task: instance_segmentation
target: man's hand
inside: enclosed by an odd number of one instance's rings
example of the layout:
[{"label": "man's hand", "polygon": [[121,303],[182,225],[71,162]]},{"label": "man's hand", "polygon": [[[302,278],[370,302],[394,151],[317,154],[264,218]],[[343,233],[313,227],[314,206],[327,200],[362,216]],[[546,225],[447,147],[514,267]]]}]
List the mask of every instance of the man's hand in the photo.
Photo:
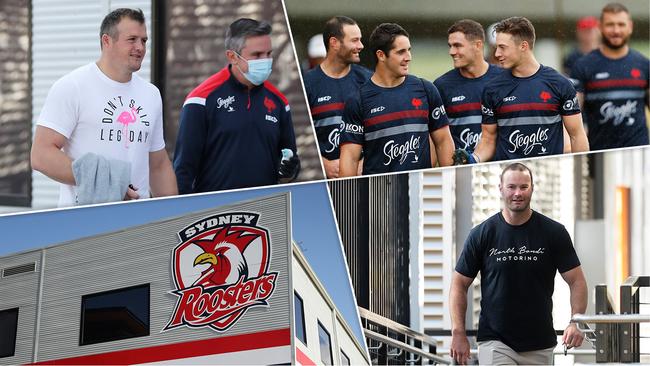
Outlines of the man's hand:
[{"label": "man's hand", "polygon": [[584,338],[584,334],[578,330],[576,323],[571,323],[564,331],[562,339],[567,348],[568,349],[581,346]]},{"label": "man's hand", "polygon": [[[297,155],[293,155],[292,151],[288,149],[283,149],[283,155],[286,154],[286,156],[281,159],[279,168],[278,177],[281,183],[287,183],[293,181],[297,176],[299,172],[300,168],[300,161]],[[291,153],[285,153],[284,150],[287,150]]]},{"label": "man's hand", "polygon": [[456,332],[452,331],[452,340],[450,348],[450,356],[454,359],[457,364],[463,365],[467,364],[467,362],[470,356],[470,345],[465,332]]},{"label": "man's hand", "polygon": [[470,153],[463,149],[457,149],[454,151],[453,158],[453,165],[459,165],[474,164],[476,163],[476,159],[475,159],[473,154]]},{"label": "man's hand", "polygon": [[124,201],[133,200],[139,199],[139,195],[137,192],[137,188],[130,184],[127,189],[124,199],[123,198]]},{"label": "man's hand", "polygon": [[323,165],[325,169],[326,177],[329,178],[338,178],[339,176],[339,159],[331,160],[327,160],[329,159],[322,158]]}]

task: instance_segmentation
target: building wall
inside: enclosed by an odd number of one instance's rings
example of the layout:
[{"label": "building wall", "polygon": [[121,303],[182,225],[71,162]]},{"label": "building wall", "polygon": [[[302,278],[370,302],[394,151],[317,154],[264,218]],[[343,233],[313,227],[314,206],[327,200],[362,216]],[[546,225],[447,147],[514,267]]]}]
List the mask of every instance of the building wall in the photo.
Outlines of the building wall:
[{"label": "building wall", "polygon": [[[28,281],[19,285],[12,279],[0,278],[0,309],[11,308],[18,304],[27,308],[18,310],[21,323],[20,353],[10,360],[0,359],[0,363],[45,361],[111,352],[126,349],[134,349],[228,336],[249,334],[265,330],[290,329],[290,320],[290,270],[288,259],[290,254],[289,209],[289,194],[283,194],[196,213],[103,235],[73,241],[44,249],[44,264],[39,257],[40,251],[29,252],[25,259],[14,256],[0,257],[0,269],[28,259],[38,260],[37,266],[43,273],[40,288],[33,285],[36,275],[29,274],[23,275]],[[196,329],[181,327],[162,332],[170,320],[178,298],[169,292],[175,290],[170,266],[173,247],[179,244],[177,232],[197,220],[215,214],[230,211],[260,212],[259,224],[269,230],[272,248],[269,272],[278,272],[275,289],[268,301],[268,307],[253,307],[224,334],[205,327]],[[79,346],[81,296],[148,283],[150,284],[150,335],[147,336]],[[39,313],[33,310],[39,291],[43,293]],[[287,362],[290,358],[289,345],[287,344],[284,358],[273,362]],[[37,344],[33,359],[28,344]],[[35,337],[29,335],[29,331],[34,329],[34,322],[38,323]]]},{"label": "building wall", "polygon": [[317,278],[298,249],[294,247],[293,271],[292,275],[294,290],[303,300],[306,344],[297,338],[294,339],[295,347],[303,353],[318,365],[322,365],[319,342],[318,323],[319,321],[330,335],[332,360],[334,365],[341,365],[341,350],[350,358],[350,365],[357,365],[368,364],[365,346],[359,345],[350,328],[345,322],[335,307],[326,291]]},{"label": "building wall", "polygon": [[30,61],[30,46],[29,37],[31,1],[26,0],[0,2],[0,145],[1,149],[0,158],[0,204],[29,206],[31,197],[31,171],[29,159],[31,136],[31,128],[29,122],[31,118]]}]

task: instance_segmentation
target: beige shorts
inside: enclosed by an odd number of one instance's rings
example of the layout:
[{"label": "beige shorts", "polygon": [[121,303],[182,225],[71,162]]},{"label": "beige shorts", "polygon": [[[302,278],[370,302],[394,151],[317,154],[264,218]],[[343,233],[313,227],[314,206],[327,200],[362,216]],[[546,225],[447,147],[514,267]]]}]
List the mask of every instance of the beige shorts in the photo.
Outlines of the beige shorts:
[{"label": "beige shorts", "polygon": [[485,365],[553,365],[553,351],[555,347],[527,352],[515,352],[512,348],[499,341],[493,340],[478,343],[478,352],[479,364]]}]

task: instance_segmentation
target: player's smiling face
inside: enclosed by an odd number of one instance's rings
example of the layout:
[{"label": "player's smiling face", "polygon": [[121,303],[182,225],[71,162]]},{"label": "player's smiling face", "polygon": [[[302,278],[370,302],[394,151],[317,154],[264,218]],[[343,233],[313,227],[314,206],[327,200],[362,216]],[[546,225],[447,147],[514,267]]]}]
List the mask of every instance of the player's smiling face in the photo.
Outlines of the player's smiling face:
[{"label": "player's smiling face", "polygon": [[464,68],[474,64],[476,62],[477,52],[476,43],[479,41],[471,41],[467,39],[464,33],[460,32],[455,32],[448,35],[449,54],[453,61],[454,68]]},{"label": "player's smiling face", "polygon": [[142,62],[146,52],[147,33],[145,25],[127,17],[123,17],[120,22],[116,25],[117,34],[117,38],[113,39],[109,36],[103,50],[108,56],[113,64],[117,65],[131,73],[138,71],[141,67]]},{"label": "player's smiling face", "polygon": [[523,212],[529,209],[533,191],[532,179],[528,171],[508,170],[503,174],[501,183],[498,185],[501,193],[501,197],[504,203],[506,209],[512,212]]},{"label": "player's smiling face", "polygon": [[361,41],[361,33],[360,28],[356,25],[351,25],[347,24],[343,26],[343,33],[344,35],[342,40],[340,43],[340,48],[338,52],[338,56],[346,63],[360,63],[360,52],[364,47]]},{"label": "player's smiling face", "polygon": [[408,75],[408,70],[411,59],[411,45],[408,37],[399,34],[394,40],[393,45],[384,61],[387,69],[396,77],[402,77]]},{"label": "player's smiling face", "polygon": [[514,39],[513,36],[507,33],[497,33],[496,38],[496,46],[495,57],[503,68],[510,69],[517,66],[520,62],[522,57],[521,42],[517,44]]},{"label": "player's smiling face", "polygon": [[633,25],[628,13],[623,11],[616,13],[606,12],[602,14],[600,25],[600,29],[602,34],[602,41],[605,46],[614,49],[618,49],[626,45],[632,33]]}]

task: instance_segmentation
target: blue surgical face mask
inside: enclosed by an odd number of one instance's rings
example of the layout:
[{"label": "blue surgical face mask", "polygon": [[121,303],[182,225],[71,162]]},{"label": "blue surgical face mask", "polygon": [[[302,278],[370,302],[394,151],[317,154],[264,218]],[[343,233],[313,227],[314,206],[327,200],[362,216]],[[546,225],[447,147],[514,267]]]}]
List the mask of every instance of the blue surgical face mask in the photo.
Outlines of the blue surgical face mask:
[{"label": "blue surgical face mask", "polygon": [[246,61],[248,65],[248,72],[244,72],[237,66],[242,73],[245,78],[254,85],[260,85],[269,78],[272,70],[272,63],[273,59],[269,58],[250,60],[245,59],[244,57],[236,53],[239,57]]}]

